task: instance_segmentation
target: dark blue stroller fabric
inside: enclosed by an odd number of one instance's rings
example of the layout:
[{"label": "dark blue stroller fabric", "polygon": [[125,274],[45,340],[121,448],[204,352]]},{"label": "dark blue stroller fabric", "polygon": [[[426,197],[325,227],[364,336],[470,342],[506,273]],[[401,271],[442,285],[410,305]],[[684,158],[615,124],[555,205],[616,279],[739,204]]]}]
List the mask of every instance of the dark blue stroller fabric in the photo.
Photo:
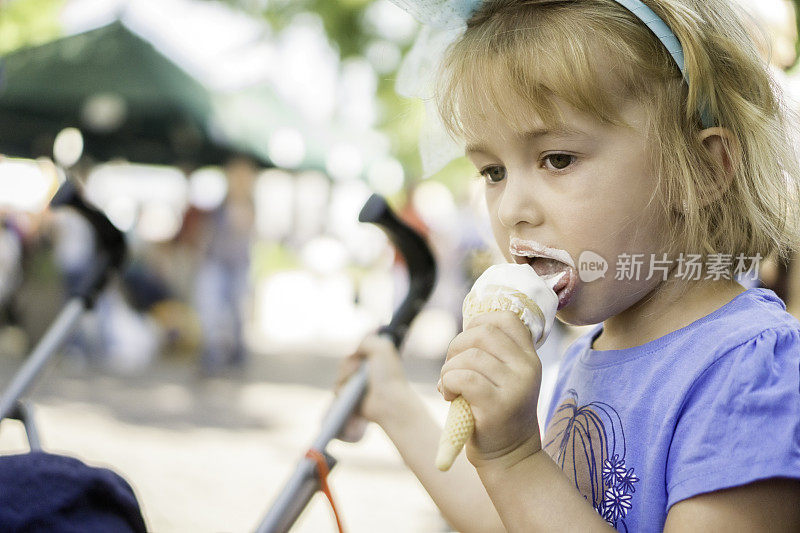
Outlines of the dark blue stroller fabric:
[{"label": "dark blue stroller fabric", "polygon": [[33,452],[26,454],[0,457],[0,531],[41,533],[48,532],[69,533],[120,532],[145,532],[146,528],[138,503],[131,487],[123,478],[108,469],[91,467],[74,458],[40,452]]}]

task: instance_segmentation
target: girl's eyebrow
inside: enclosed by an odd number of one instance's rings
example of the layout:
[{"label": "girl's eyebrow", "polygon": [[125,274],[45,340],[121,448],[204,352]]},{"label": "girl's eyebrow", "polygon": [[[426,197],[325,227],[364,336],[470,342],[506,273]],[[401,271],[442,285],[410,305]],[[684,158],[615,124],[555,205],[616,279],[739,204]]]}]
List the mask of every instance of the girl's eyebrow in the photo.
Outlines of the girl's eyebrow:
[{"label": "girl's eyebrow", "polygon": [[565,124],[560,124],[551,129],[545,128],[533,129],[522,134],[528,141],[532,141],[542,137],[567,138],[583,136],[589,135],[584,131]]},{"label": "girl's eyebrow", "polygon": [[[539,128],[527,131],[520,135],[528,142],[532,142],[543,137],[549,137],[559,139],[566,139],[578,137],[586,137],[590,135],[586,132],[575,128],[565,124],[560,124],[552,128]],[[480,143],[471,143],[466,146],[465,153],[467,155],[478,153],[487,153],[491,151],[486,144]]]}]

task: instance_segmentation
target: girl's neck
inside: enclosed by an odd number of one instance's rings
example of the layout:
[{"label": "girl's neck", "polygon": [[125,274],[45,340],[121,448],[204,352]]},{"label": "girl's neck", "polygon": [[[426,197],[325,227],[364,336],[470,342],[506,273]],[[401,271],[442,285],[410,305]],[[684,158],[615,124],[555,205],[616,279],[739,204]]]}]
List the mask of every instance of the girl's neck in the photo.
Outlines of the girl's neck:
[{"label": "girl's neck", "polygon": [[593,350],[610,350],[631,348],[642,345],[682,328],[722,307],[738,295],[745,291],[744,287],[734,280],[703,280],[689,283],[683,282],[679,284],[667,282],[658,286],[635,304],[624,311],[604,321],[603,330],[591,346]]}]

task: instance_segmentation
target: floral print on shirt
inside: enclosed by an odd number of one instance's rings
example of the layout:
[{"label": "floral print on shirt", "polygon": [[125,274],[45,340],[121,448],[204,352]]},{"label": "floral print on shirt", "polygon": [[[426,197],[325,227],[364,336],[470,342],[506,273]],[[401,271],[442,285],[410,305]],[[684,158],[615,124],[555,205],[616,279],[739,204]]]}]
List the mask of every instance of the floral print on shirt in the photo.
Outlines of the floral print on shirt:
[{"label": "floral print on shirt", "polygon": [[544,449],[573,481],[578,489],[608,523],[621,531],[627,531],[625,517],[632,507],[637,484],[640,480],[632,466],[626,465],[626,442],[621,420],[616,410],[606,403],[593,402],[579,407],[577,391],[570,389],[565,399],[556,410],[546,432]]}]

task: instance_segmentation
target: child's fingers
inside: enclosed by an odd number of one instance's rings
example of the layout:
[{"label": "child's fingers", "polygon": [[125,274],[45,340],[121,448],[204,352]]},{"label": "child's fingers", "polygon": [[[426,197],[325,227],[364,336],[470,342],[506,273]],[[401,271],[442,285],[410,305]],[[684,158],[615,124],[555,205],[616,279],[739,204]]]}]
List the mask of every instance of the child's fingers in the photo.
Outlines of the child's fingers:
[{"label": "child's fingers", "polygon": [[454,338],[449,345],[445,361],[449,360],[464,352],[473,348],[477,348],[485,352],[488,356],[496,359],[500,362],[507,365],[510,363],[508,354],[519,350],[518,346],[501,330],[493,326],[484,326],[482,327],[474,328],[461,333]]},{"label": "child's fingers", "polygon": [[354,353],[343,359],[338,368],[337,377],[334,389],[335,393],[344,385],[351,375],[355,373],[364,359],[363,355],[356,353]]},{"label": "child's fingers", "polygon": [[[334,394],[338,395],[341,389],[352,375],[355,373],[366,358],[366,353],[357,351],[344,358],[339,365],[336,382],[334,389]],[[337,438],[345,442],[354,443],[359,441],[363,437],[368,421],[356,411],[348,419]]]},{"label": "child's fingers", "polygon": [[457,369],[472,370],[481,374],[495,387],[500,387],[505,380],[512,374],[511,369],[502,361],[493,355],[479,348],[470,348],[462,352],[453,356],[446,361],[441,370],[441,378],[448,372]]},{"label": "child's fingers", "polygon": [[364,434],[368,425],[368,421],[363,416],[357,415],[352,415],[347,421],[341,433],[338,437],[341,440],[345,442],[354,443],[360,441]]},{"label": "child's fingers", "polygon": [[455,356],[472,348],[477,348],[486,353],[489,357],[493,357],[510,368],[519,370],[523,366],[528,364],[531,357],[535,357],[532,345],[528,348],[522,348],[506,331],[496,324],[491,322],[470,328],[455,337],[448,348],[446,359],[448,361]]},{"label": "child's fingers", "polygon": [[[468,400],[475,394],[475,389],[484,389],[488,387],[495,391],[499,390],[512,374],[511,369],[495,357],[477,348],[471,348],[451,358],[442,368],[440,382],[440,391],[446,400],[450,401],[460,394]],[[463,378],[452,381],[449,375],[455,372]],[[472,373],[473,377],[466,377]],[[464,389],[465,384],[469,390]]]},{"label": "child's fingers", "polygon": [[[403,367],[393,343],[388,339],[375,335],[371,335],[363,340],[361,344],[355,352],[341,361],[336,388],[336,394],[340,394],[343,387],[357,372],[367,371],[367,384],[365,393],[360,402],[358,412],[368,420],[380,423],[387,416],[393,413],[397,397],[403,396],[408,392],[406,388],[408,384],[405,376]],[[368,362],[367,368],[363,369],[360,366]]]},{"label": "child's fingers", "polygon": [[393,343],[389,339],[384,336],[372,334],[364,338],[358,348],[355,355],[368,358],[379,357],[396,357],[396,349]]},{"label": "child's fingers", "polygon": [[499,387],[495,385],[489,377],[476,370],[461,368],[457,368],[449,371],[441,377],[441,386],[440,386],[443,396],[446,401],[452,401],[460,395],[471,405],[474,403],[482,403],[488,397],[490,392],[499,391]]},{"label": "child's fingers", "polygon": [[516,313],[509,311],[494,311],[480,314],[470,320],[465,327],[465,332],[475,328],[479,328],[483,326],[491,325],[496,327],[502,331],[511,339],[516,343],[520,350],[530,351],[534,349],[534,345],[530,330],[522,321]]},{"label": "child's fingers", "polygon": [[337,376],[335,388],[336,391],[344,385],[351,375],[355,373],[364,361],[377,357],[394,357],[395,347],[389,340],[377,335],[369,335],[363,339],[356,351],[344,358],[339,366]]}]

